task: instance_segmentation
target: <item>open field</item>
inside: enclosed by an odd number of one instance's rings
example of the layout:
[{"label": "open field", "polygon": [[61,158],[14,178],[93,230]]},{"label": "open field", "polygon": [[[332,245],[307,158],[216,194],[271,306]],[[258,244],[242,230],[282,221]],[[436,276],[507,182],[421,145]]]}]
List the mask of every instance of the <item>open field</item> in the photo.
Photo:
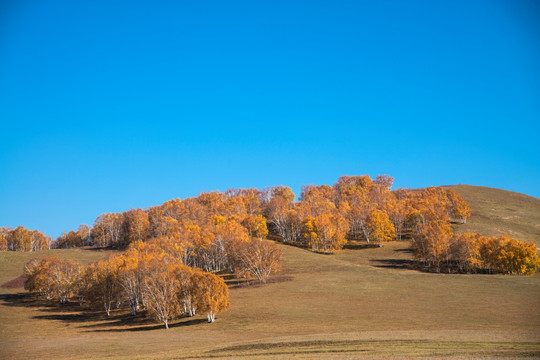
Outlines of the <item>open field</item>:
[{"label": "open field", "polygon": [[[294,358],[324,359],[339,358],[392,358],[414,357],[437,358],[540,358],[540,273],[531,277],[492,275],[458,275],[424,273],[407,268],[411,259],[408,242],[394,242],[379,248],[345,250],[334,256],[325,256],[289,246],[281,246],[284,253],[283,275],[292,279],[262,286],[236,287],[231,282],[230,311],[218,315],[215,324],[207,324],[203,316],[177,321],[169,331],[140,317],[131,317],[123,312],[114,312],[108,319],[100,312],[81,312],[75,304],[61,306],[37,301],[19,288],[0,288],[0,358],[14,359],[101,358],[129,359],[138,358],[172,359],[181,358],[256,358],[261,359]],[[518,207],[502,192],[487,199],[474,193],[475,186],[456,189],[470,202],[473,212],[466,231],[478,231],[491,222],[497,222],[498,231],[518,223],[515,236],[521,240],[538,240],[538,199],[530,198],[530,206]],[[55,253],[87,263],[98,258],[106,256],[108,252],[88,250],[56,250],[36,253],[0,253],[0,285],[21,274],[24,263],[32,257]],[[510,210],[518,218],[499,220],[506,215],[498,207],[527,209],[525,214]]]}]

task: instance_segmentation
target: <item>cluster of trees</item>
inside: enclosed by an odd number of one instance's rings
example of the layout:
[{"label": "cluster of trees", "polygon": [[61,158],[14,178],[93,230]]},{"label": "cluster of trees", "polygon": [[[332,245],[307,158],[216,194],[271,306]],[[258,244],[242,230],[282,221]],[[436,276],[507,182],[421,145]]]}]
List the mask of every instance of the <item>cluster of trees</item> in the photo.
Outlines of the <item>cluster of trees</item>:
[{"label": "cluster of trees", "polygon": [[332,253],[342,248],[348,239],[379,243],[410,236],[418,221],[429,221],[433,219],[446,222],[453,221],[464,223],[471,213],[468,205],[455,190],[431,187],[420,191],[411,191],[400,189],[392,192],[393,178],[386,175],[378,175],[374,181],[368,176],[342,176],[332,187],[327,185],[302,187],[300,201],[294,202],[295,197],[291,189],[283,186],[271,188],[263,210],[268,221],[270,230],[283,238],[285,242],[303,246],[317,252]]},{"label": "cluster of trees", "polygon": [[[381,245],[384,241],[411,239],[416,258],[428,268],[439,272],[443,266],[449,270],[470,272],[475,271],[530,273],[530,270],[517,271],[512,265],[505,265],[507,270],[486,255],[465,256],[471,245],[460,236],[453,236],[451,223],[465,223],[471,212],[468,204],[455,190],[432,187],[419,190],[392,189],[394,178],[380,174],[374,179],[364,176],[341,176],[334,185],[303,186],[298,202],[290,187],[279,186],[263,189],[230,189],[224,192],[210,192],[182,200],[174,199],[147,209],[134,209],[121,213],[106,213],[98,216],[92,228],[82,224],[78,230],[62,234],[51,246],[57,248],[66,248],[86,245],[124,249],[140,241],[160,248],[179,259],[184,266],[198,268],[211,273],[226,271],[245,277],[254,276],[263,282],[280,268],[281,251],[275,244],[265,240],[269,232],[286,243],[307,248],[315,252],[332,253],[343,248],[347,241],[358,240]],[[1,229],[0,248],[25,251],[49,247],[50,240],[40,233],[20,227],[14,230]],[[466,235],[475,239],[475,251],[482,255],[482,248],[500,248],[497,257],[502,259],[509,254],[525,254],[525,262],[535,263],[534,257],[529,255],[531,246],[511,239],[495,240],[477,235]],[[526,265],[527,270],[535,266]]]},{"label": "cluster of trees", "polygon": [[[295,195],[289,187],[283,186],[272,187],[262,190],[252,189],[230,189],[224,192],[201,193],[198,197],[171,200],[146,210],[134,209],[121,213],[104,213],[97,218],[92,228],[82,224],[78,230],[62,234],[51,246],[55,248],[69,248],[89,245],[125,249],[131,242],[157,240],[166,246],[178,245],[182,247],[184,264],[215,272],[228,268],[240,273],[245,270],[238,264],[247,262],[246,258],[255,250],[263,253],[262,257],[279,257],[279,251],[271,245],[262,241],[270,232],[282,238],[284,242],[307,248],[317,252],[333,253],[351,239],[378,243],[409,236],[419,218],[423,221],[432,219],[465,222],[470,213],[468,205],[455,191],[432,187],[418,192],[403,190],[392,191],[393,177],[380,175],[373,180],[368,176],[343,176],[332,186],[303,186],[299,201],[295,201]],[[260,273],[259,269],[252,269],[251,274]]]},{"label": "cluster of trees", "polygon": [[98,216],[91,230],[83,225],[77,231],[64,234],[58,240],[56,246],[60,248],[65,248],[89,243],[98,247],[126,248],[130,243],[140,240],[142,241],[163,236],[168,236],[184,231],[190,226],[197,226],[203,228],[220,223],[234,221],[245,228],[250,238],[265,238],[268,232],[265,219],[262,215],[261,200],[265,193],[256,189],[230,189],[223,193],[215,192],[201,193],[199,196],[182,200],[174,199],[157,206],[151,207],[145,210],[139,209],[132,209],[122,213],[105,213]]},{"label": "cluster of trees", "polygon": [[62,249],[78,247],[88,246],[92,244],[91,231],[90,226],[83,224],[75,231],[69,231],[68,233],[64,233],[60,236],[51,244],[51,248]]},{"label": "cluster of trees", "polygon": [[446,223],[439,221],[433,221],[417,225],[412,240],[412,246],[416,259],[427,269],[438,272],[442,270],[469,273],[494,273],[528,275],[533,275],[537,269],[539,264],[536,245],[532,242],[522,242],[504,235],[496,237],[489,237],[474,233],[454,234],[451,227]]},{"label": "cluster of trees", "polygon": [[51,238],[36,230],[31,230],[27,229],[22,226],[19,226],[14,229],[4,227],[0,227],[0,250],[9,251],[35,251],[49,249],[51,242]]},{"label": "cluster of trees", "polygon": [[123,213],[106,213],[99,216],[91,229],[85,225],[81,225],[78,230],[65,233],[55,241],[54,247],[61,248],[89,245],[124,249],[134,242],[142,241],[154,245],[175,256],[186,266],[196,267],[208,272],[230,271],[238,276],[245,277],[253,276],[264,283],[274,273],[280,270],[281,250],[273,243],[265,239],[268,233],[266,221],[262,214],[262,203],[265,193],[255,189],[230,189],[224,193],[218,192],[202,193],[198,197],[188,198],[184,200],[174,199],[146,210],[132,209]]},{"label": "cluster of trees", "polygon": [[49,257],[31,260],[25,267],[26,282],[24,288],[47,299],[52,299],[65,303],[74,298],[78,299],[80,305],[86,304],[91,307],[104,309],[108,317],[112,308],[127,307],[133,315],[143,310],[154,319],[164,324],[167,329],[170,321],[185,316],[193,316],[198,313],[206,313],[209,322],[214,322],[217,313],[229,309],[228,289],[223,279],[214,274],[184,265],[179,258],[173,256],[154,244],[150,244],[136,241],[125,252],[112,258],[91,264],[86,268],[71,260],[61,260],[55,257]]}]

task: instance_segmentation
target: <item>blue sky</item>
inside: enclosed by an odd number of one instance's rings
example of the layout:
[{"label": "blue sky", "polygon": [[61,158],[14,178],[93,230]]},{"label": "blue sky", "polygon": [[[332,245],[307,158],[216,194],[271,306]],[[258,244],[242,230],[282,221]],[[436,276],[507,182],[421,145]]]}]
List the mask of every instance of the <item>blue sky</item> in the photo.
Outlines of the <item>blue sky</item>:
[{"label": "blue sky", "polygon": [[156,205],[172,198],[194,196],[200,192],[235,187],[262,187],[283,184],[298,192],[302,184],[332,184],[342,174],[390,174],[396,178],[396,185],[409,188],[460,183],[498,187],[540,197],[540,152],[538,148],[540,129],[540,7],[537,1],[165,1],[49,1],[5,0],[0,4],[0,200],[0,226],[24,225],[55,237],[84,223],[91,225],[98,214]]}]

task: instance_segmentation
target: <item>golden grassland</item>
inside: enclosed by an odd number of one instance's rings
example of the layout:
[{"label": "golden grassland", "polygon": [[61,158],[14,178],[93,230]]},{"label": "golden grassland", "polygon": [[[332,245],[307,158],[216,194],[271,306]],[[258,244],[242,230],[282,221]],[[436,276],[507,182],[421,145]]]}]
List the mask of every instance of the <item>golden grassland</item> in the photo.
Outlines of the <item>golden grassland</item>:
[{"label": "golden grassland", "polygon": [[477,232],[487,236],[497,236],[505,234],[522,241],[531,241],[535,242],[536,246],[540,248],[540,199],[519,193],[485,187],[465,185],[451,186],[460,193],[465,200],[469,202],[472,211],[472,215],[467,222],[467,223],[458,227],[458,232]]},{"label": "golden grassland", "polygon": [[[82,311],[75,303],[64,306],[37,301],[19,288],[0,288],[0,358],[84,359],[91,358],[133,359],[242,358],[268,359],[289,358],[327,359],[342,358],[401,358],[405,357],[444,358],[540,358],[540,273],[531,277],[496,275],[470,275],[426,273],[410,269],[411,255],[408,242],[393,242],[379,248],[344,250],[336,255],[320,255],[294,247],[279,245],[283,250],[283,276],[290,280],[259,286],[240,287],[230,280],[230,310],[217,316],[216,324],[207,324],[204,316],[179,320],[168,330],[139,316],[132,317],[124,311],[114,311],[108,319],[102,311]],[[455,188],[471,203],[473,215],[464,227],[490,235],[499,234],[482,230],[485,226],[492,231],[515,231],[512,235],[521,240],[538,240],[540,200],[499,190],[459,185]],[[32,257],[53,254],[87,263],[107,255],[106,251],[84,250],[52,250],[36,253],[0,252],[0,285],[21,274],[24,263]]]}]

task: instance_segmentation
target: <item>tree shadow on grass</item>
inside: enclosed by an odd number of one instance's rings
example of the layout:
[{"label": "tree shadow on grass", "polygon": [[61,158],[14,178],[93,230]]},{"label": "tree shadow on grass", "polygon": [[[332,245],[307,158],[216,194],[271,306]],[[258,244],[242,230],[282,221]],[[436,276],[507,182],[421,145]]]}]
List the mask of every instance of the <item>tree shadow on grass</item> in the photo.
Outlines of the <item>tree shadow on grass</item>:
[{"label": "tree shadow on grass", "polygon": [[[417,262],[412,259],[394,258],[384,258],[382,259],[374,259],[370,260],[374,267],[383,268],[402,269],[409,270],[413,270],[422,271],[419,267]],[[413,250],[410,248],[400,248],[392,250],[397,253],[401,253],[412,254]]]},{"label": "tree shadow on grass", "polygon": [[72,301],[62,304],[57,301],[44,299],[36,294],[24,292],[26,293],[0,294],[0,306],[16,307],[39,308],[39,311],[51,313],[78,313],[83,311],[91,313],[99,313],[93,309],[84,306],[80,306],[77,302]]},{"label": "tree shadow on grass", "polygon": [[381,247],[377,244],[372,244],[374,243],[369,244],[365,243],[355,243],[349,242],[343,246],[343,249],[356,250],[369,249],[374,248],[378,248]]},{"label": "tree shadow on grass", "polygon": [[374,264],[373,266],[380,268],[406,269],[409,270],[418,270],[414,261],[405,259],[374,259],[369,261]]},{"label": "tree shadow on grass", "polygon": [[[88,332],[115,332],[138,331],[146,331],[164,328],[163,324],[158,324],[147,316],[146,312],[142,311],[135,315],[131,315],[127,310],[123,309],[113,310],[108,317],[104,310],[84,306],[80,306],[74,302],[70,302],[66,304],[41,299],[37,295],[29,293],[15,293],[13,294],[0,294],[0,306],[31,308],[36,308],[41,314],[31,317],[37,320],[47,320],[60,321],[71,324],[79,324],[79,328],[84,329]],[[208,320],[200,318],[195,319],[186,317],[169,325],[169,327],[175,327],[195,325],[206,322]]]},{"label": "tree shadow on grass", "polygon": [[69,323],[82,323],[89,322],[104,321],[108,319],[104,313],[105,312],[89,311],[82,311],[82,309],[77,312],[65,313],[58,314],[58,313],[53,314],[41,315],[36,315],[32,317],[33,319],[48,320],[52,320],[61,321]]},{"label": "tree shadow on grass", "polygon": [[50,306],[47,302],[40,299],[36,296],[32,294],[28,293],[14,293],[12,294],[0,294],[0,299],[1,305],[5,306],[16,307],[45,307]]},{"label": "tree shadow on grass", "polygon": [[[92,330],[86,330],[89,332],[131,332],[148,331],[161,329],[165,329],[164,323],[158,324],[154,321],[148,319],[148,325],[139,326],[135,327],[123,328],[98,329]],[[188,326],[192,326],[209,322],[205,319],[201,318],[194,319],[192,318],[183,318],[178,321],[169,323],[169,328],[178,328]],[[125,323],[108,323],[103,325],[103,327],[108,326],[125,326]]]},{"label": "tree shadow on grass", "polygon": [[413,253],[413,249],[411,248],[402,248],[400,249],[396,249],[393,251],[398,252],[408,253],[412,254]]}]

